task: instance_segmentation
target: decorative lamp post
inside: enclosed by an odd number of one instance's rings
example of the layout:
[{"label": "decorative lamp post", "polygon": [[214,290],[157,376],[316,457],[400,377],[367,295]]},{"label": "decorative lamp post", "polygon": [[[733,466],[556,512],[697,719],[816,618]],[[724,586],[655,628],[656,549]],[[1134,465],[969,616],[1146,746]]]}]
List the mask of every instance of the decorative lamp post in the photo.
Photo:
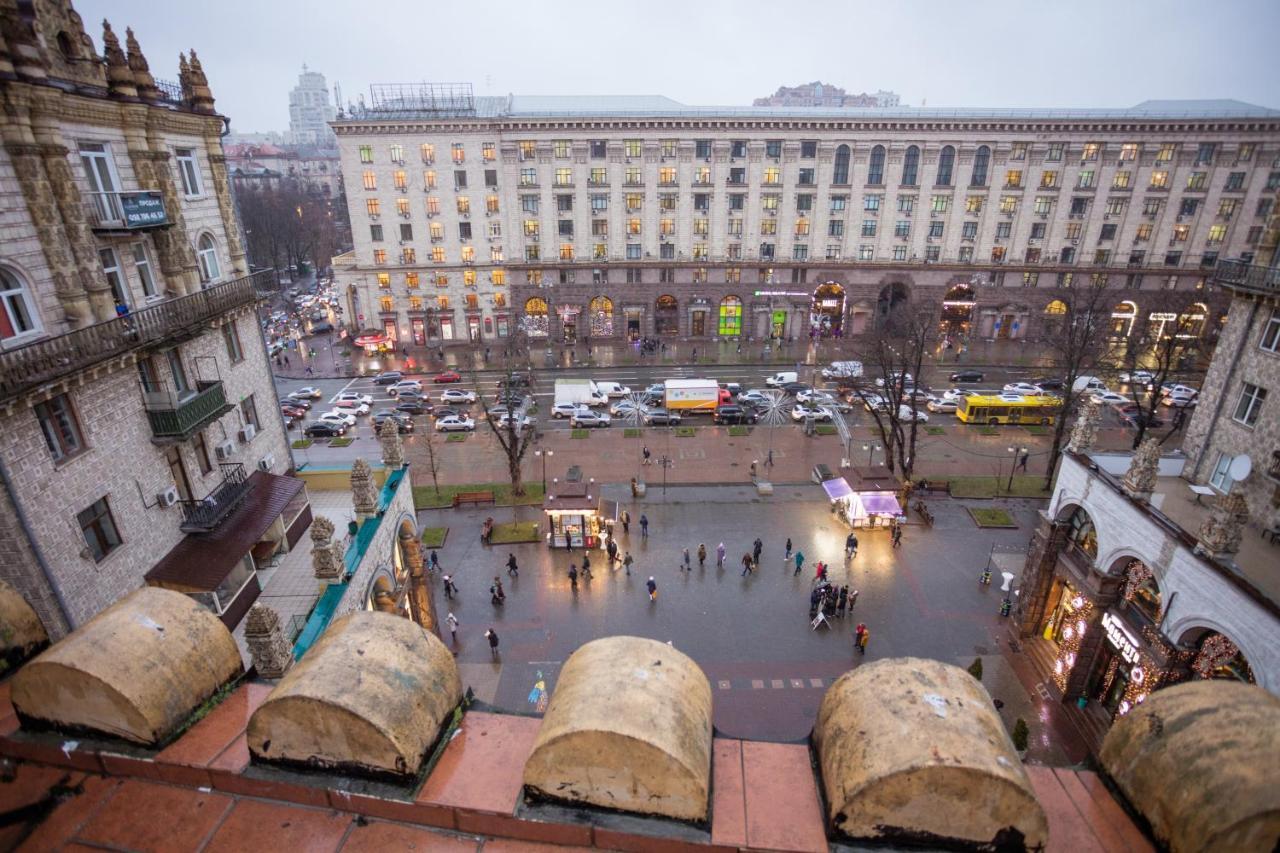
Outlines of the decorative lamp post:
[{"label": "decorative lamp post", "polygon": [[881,449],[879,444],[864,444],[862,447],[863,450],[868,452],[868,467],[871,467],[874,453]]},{"label": "decorative lamp post", "polygon": [[1026,452],[1026,448],[1018,447],[1010,447],[1006,449],[1011,455],[1011,467],[1006,489],[1007,493],[1012,491],[1012,481],[1017,464],[1019,454]]},{"label": "decorative lamp post", "polygon": [[536,456],[541,458],[542,462],[542,485],[544,496],[546,493],[546,472],[547,458],[554,455],[553,451],[549,449],[536,449],[534,452]]}]

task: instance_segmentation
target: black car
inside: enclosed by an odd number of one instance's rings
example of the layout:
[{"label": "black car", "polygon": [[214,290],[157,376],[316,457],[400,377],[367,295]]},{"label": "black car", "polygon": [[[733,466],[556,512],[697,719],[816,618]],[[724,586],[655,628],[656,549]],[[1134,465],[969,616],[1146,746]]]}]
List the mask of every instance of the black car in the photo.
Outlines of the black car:
[{"label": "black car", "polygon": [[333,331],[333,327],[330,323],[324,322],[319,323],[313,323],[311,330],[311,334],[319,334]]},{"label": "black car", "polygon": [[500,390],[495,396],[495,403],[506,405],[513,408],[517,408],[524,404],[527,395],[524,392],[516,390]]},{"label": "black car", "polygon": [[781,390],[790,395],[794,396],[801,393],[812,390],[810,385],[799,382],[791,382],[779,386]]},{"label": "black car", "polygon": [[748,408],[734,404],[726,404],[718,407],[713,416],[714,424],[752,424],[757,422],[758,416],[754,409]]},{"label": "black car", "polygon": [[398,371],[390,371],[380,373],[372,379],[376,385],[390,385],[399,382],[403,379],[403,374]]},{"label": "black car", "polygon": [[307,410],[311,409],[313,404],[311,400],[288,397],[281,400],[281,405]]},{"label": "black car", "polygon": [[340,437],[344,435],[346,431],[345,427],[339,425],[316,421],[309,424],[304,428],[304,435],[311,438],[324,437]]},{"label": "black car", "polygon": [[467,415],[462,409],[451,407],[441,407],[433,411],[433,416],[436,420],[447,417],[457,417],[461,418]]},{"label": "black car", "polygon": [[376,413],[373,418],[375,426],[380,430],[383,424],[387,420],[392,420],[397,424],[398,432],[402,434],[414,432],[415,427],[414,422],[411,417],[404,413],[398,412],[391,410],[383,410]]},{"label": "black car", "polygon": [[1047,377],[1042,377],[1031,380],[1031,383],[1045,390],[1053,391],[1062,390],[1065,385],[1064,380]]},{"label": "black car", "polygon": [[530,374],[526,373],[513,373],[508,376],[504,376],[500,381],[500,386],[515,388],[521,387],[526,388],[532,385],[532,378]]},{"label": "black car", "polygon": [[411,415],[421,415],[431,410],[422,403],[417,401],[402,401],[395,406],[394,411],[404,414]]},{"label": "black car", "polygon": [[1119,417],[1125,425],[1132,428],[1138,428],[1139,424],[1145,422],[1147,429],[1164,427],[1165,421],[1156,414],[1147,414],[1135,405],[1128,405],[1118,410]]},{"label": "black car", "polygon": [[984,381],[984,374],[980,371],[962,371],[951,374],[950,381],[955,382],[980,382]]}]

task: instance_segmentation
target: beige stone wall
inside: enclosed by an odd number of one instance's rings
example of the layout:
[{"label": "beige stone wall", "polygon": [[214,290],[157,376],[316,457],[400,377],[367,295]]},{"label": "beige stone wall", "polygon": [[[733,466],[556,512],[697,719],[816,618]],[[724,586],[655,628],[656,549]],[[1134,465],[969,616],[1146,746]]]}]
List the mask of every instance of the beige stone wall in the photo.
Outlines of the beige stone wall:
[{"label": "beige stone wall", "polygon": [[[401,522],[407,519],[417,532],[416,517],[412,495],[412,485],[410,476],[407,470],[393,498],[382,517],[378,527],[336,611],[338,615],[367,608],[369,586],[380,568],[392,570],[394,566],[394,551]],[[375,468],[375,484],[385,477],[385,473]]]}]

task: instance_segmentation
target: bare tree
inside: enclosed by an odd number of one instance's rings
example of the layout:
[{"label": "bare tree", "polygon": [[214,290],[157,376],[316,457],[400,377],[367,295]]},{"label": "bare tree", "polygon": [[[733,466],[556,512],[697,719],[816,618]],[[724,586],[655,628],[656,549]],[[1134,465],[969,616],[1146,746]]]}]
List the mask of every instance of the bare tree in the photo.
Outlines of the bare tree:
[{"label": "bare tree", "polygon": [[[1130,340],[1122,359],[1128,379],[1129,393],[1136,407],[1130,419],[1135,430],[1132,448],[1139,447],[1149,429],[1153,429],[1162,396],[1161,390],[1164,385],[1177,382],[1193,368],[1200,351],[1204,316],[1195,317],[1197,303],[1195,295],[1185,294],[1180,299],[1163,304],[1167,320],[1150,322],[1139,337]],[[1173,425],[1161,439],[1161,445],[1182,427],[1181,418],[1175,413]]]},{"label": "bare tree", "polygon": [[523,460],[537,437],[536,423],[526,415],[532,399],[533,376],[528,359],[528,342],[522,330],[518,330],[511,337],[501,356],[501,377],[499,381],[497,398],[501,401],[505,414],[495,413],[480,386],[479,380],[474,368],[471,372],[472,381],[485,421],[498,443],[506,458],[513,497],[525,495],[522,467]]},{"label": "bare tree", "polygon": [[435,431],[432,425],[428,422],[423,438],[426,452],[428,469],[432,479],[436,497],[438,498],[440,493],[438,480],[439,464],[436,454],[435,445]]},{"label": "bare tree", "polygon": [[1056,312],[1048,314],[1040,341],[1050,355],[1063,384],[1060,394],[1062,403],[1055,425],[1045,480],[1045,489],[1051,488],[1061,448],[1065,442],[1069,418],[1074,414],[1084,394],[1089,393],[1080,380],[1101,371],[1111,349],[1108,338],[1112,293],[1104,276],[1090,279],[1086,284],[1074,287],[1052,304]]},{"label": "bare tree", "polygon": [[271,186],[237,188],[237,205],[247,238],[251,260],[257,266],[282,268],[302,263],[311,264],[317,271],[329,265],[329,260],[341,247],[341,224],[334,211],[332,202],[321,194],[309,191],[296,179],[286,178]]}]

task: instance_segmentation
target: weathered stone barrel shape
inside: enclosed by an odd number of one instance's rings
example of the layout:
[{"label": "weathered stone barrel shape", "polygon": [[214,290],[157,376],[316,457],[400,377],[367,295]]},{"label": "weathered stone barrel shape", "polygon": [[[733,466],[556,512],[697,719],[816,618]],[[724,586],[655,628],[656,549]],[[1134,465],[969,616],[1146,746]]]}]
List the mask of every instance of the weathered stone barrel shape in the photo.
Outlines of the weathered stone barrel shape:
[{"label": "weathered stone barrel shape", "polygon": [[49,644],[48,633],[34,609],[12,585],[0,580],[0,673],[15,667]]},{"label": "weathered stone barrel shape", "polygon": [[1220,680],[1199,680],[1158,690],[1116,721],[1106,735],[1099,756],[1103,767],[1133,806],[1146,817],[1155,836],[1176,853],[1198,853],[1202,851],[1274,851],[1280,844],[1280,699],[1257,686]]},{"label": "weathered stone barrel shape", "polygon": [[535,795],[637,813],[658,815],[689,821],[704,821],[708,818],[712,743],[712,696],[709,681],[693,660],[663,642],[620,635],[592,641],[577,649],[564,664],[523,774],[526,789]]},{"label": "weathered stone barrel shape", "polygon": [[142,587],[111,606],[28,663],[14,676],[10,698],[22,721],[69,732],[81,731],[118,738],[153,747],[177,729],[202,703],[243,670],[235,639],[217,617],[184,594],[153,587]]},{"label": "weathered stone barrel shape", "polygon": [[992,844],[997,848],[1038,847],[1047,841],[1047,821],[1000,717],[983,686],[963,669],[926,658],[895,658],[865,664],[843,675],[828,689],[820,705],[814,733],[830,823],[835,830],[853,838],[894,842]]},{"label": "weathered stone barrel shape", "polygon": [[253,760],[405,779],[417,774],[427,753],[462,698],[462,685],[454,657],[441,641],[413,621],[388,613],[356,611],[333,622],[301,661],[289,670],[250,719],[246,740]]}]

